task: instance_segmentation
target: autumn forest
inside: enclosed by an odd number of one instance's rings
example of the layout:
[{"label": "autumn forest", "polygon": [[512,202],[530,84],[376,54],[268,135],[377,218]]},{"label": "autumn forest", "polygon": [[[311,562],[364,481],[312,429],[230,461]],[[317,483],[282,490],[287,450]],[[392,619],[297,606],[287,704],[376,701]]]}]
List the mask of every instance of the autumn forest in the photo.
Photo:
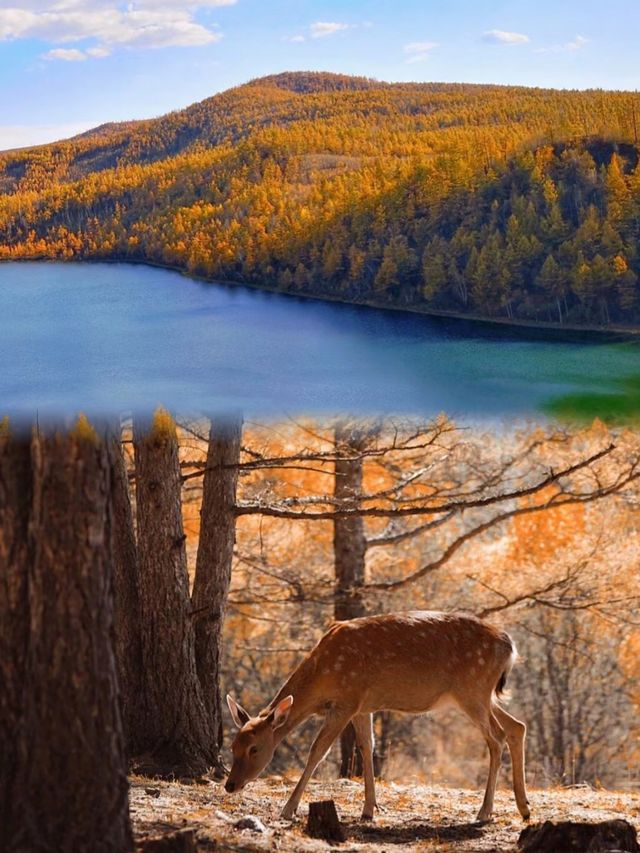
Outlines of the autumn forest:
[{"label": "autumn forest", "polygon": [[0,258],[123,259],[168,265],[199,276],[296,293],[379,305],[563,325],[632,326],[640,321],[638,242],[640,238],[639,95],[600,91],[571,92],[499,86],[395,84],[339,75],[294,73],[262,78],[158,119],[103,126],[66,142],[0,154]]}]

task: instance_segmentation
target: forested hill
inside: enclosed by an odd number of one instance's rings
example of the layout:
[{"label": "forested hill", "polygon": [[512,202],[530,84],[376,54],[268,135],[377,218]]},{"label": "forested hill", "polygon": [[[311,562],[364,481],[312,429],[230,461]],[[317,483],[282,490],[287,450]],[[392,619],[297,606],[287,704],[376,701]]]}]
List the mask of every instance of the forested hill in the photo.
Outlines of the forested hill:
[{"label": "forested hill", "polygon": [[64,142],[0,154],[0,258],[113,258],[154,261],[207,277],[249,283],[294,293],[503,318],[585,324],[640,324],[640,95],[632,93],[594,91],[580,92],[457,84],[388,84],[369,79],[317,73],[290,73],[259,79],[158,119],[105,125]]}]

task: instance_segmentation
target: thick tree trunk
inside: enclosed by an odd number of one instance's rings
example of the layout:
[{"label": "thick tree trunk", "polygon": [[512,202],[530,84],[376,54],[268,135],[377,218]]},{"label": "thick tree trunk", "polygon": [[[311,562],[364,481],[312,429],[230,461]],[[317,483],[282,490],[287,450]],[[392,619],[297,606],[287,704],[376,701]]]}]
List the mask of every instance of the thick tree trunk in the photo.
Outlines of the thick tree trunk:
[{"label": "thick tree trunk", "polygon": [[146,755],[141,765],[143,771],[160,775],[194,776],[206,772],[216,761],[215,737],[208,718],[196,670],[195,653],[195,632],[192,617],[181,506],[181,482],[175,425],[167,413],[158,412],[149,428],[134,422],[134,439],[136,474],[136,499],[143,662],[143,692],[145,707]]},{"label": "thick tree trunk", "polygon": [[[7,819],[0,826],[0,846],[3,850],[128,851],[133,849],[128,810],[124,749],[112,642],[113,596],[108,524],[109,500],[109,466],[104,446],[85,424],[70,435],[61,434],[39,437],[32,445],[33,489],[28,545],[24,545],[25,494],[8,495],[17,511],[13,521],[4,516],[2,528],[20,532],[20,546],[15,538],[11,564],[16,569],[26,546],[29,553],[25,592],[18,594],[19,611],[10,616],[10,625],[17,628],[14,638],[20,646],[27,621],[26,654],[8,655],[19,662],[24,672],[12,671],[11,680],[19,679],[22,698],[11,779],[13,798]],[[9,467],[28,473],[28,464],[21,446]],[[30,487],[28,478],[23,487],[28,494]],[[2,465],[7,470],[6,453]]]},{"label": "thick tree trunk", "polygon": [[[336,620],[347,620],[364,616],[366,611],[362,590],[365,580],[366,541],[362,516],[347,517],[334,520],[334,562],[335,568],[334,613]],[[355,431],[346,423],[339,423],[335,430],[336,453],[339,457],[335,464],[335,475],[334,498],[355,508],[359,505],[357,499],[362,491],[363,464],[360,454],[365,445],[365,437],[362,433]],[[348,778],[362,775],[362,763],[360,754],[355,748],[355,730],[350,724],[341,735],[341,758],[340,777]]]},{"label": "thick tree trunk", "polygon": [[143,674],[141,614],[137,553],[128,479],[122,447],[119,426],[109,432],[107,445],[111,472],[111,540],[114,576],[115,634],[115,650],[121,701],[121,708],[128,756],[139,754],[144,747],[145,735],[145,725],[142,686]]},{"label": "thick tree trunk", "polygon": [[30,559],[28,535],[32,490],[30,443],[29,438],[15,439],[7,433],[0,435],[0,684],[0,833],[0,849],[7,849],[10,836],[19,825],[21,804],[20,794],[15,785],[19,762],[18,742],[24,709],[24,685],[29,617],[27,576]]},{"label": "thick tree trunk", "polygon": [[197,671],[214,739],[216,773],[222,775],[225,771],[220,755],[223,739],[221,694],[220,685],[221,636],[230,581],[235,537],[235,505],[241,444],[242,424],[241,417],[213,419],[211,424],[202,499],[200,530],[192,604],[195,617]]}]

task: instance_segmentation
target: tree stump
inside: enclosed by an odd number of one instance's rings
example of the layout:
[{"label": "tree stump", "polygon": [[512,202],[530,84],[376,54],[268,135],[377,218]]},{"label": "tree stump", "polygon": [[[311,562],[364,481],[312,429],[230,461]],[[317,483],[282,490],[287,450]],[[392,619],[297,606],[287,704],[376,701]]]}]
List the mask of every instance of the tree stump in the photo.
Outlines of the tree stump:
[{"label": "tree stump", "polygon": [[346,841],[346,836],[338,816],[335,804],[333,800],[329,800],[310,803],[306,831],[309,836],[322,839],[330,843],[340,843]]},{"label": "tree stump", "polygon": [[636,831],[633,826],[624,820],[612,820],[599,823],[582,823],[569,821],[556,823],[550,821],[525,828],[521,833],[518,842],[518,846],[522,853],[575,853],[628,853],[640,853]]}]

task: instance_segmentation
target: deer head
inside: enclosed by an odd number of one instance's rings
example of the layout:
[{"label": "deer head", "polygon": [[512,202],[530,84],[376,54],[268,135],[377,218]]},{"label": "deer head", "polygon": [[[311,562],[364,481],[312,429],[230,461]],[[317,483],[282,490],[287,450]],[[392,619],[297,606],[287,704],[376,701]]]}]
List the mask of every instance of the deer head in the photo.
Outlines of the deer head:
[{"label": "deer head", "polygon": [[256,717],[251,717],[247,711],[228,694],[227,702],[233,721],[239,730],[232,744],[233,763],[224,788],[229,793],[241,791],[247,783],[257,778],[271,761],[281,733],[279,730],[286,724],[294,699],[290,695],[281,700],[272,708],[268,708]]}]

